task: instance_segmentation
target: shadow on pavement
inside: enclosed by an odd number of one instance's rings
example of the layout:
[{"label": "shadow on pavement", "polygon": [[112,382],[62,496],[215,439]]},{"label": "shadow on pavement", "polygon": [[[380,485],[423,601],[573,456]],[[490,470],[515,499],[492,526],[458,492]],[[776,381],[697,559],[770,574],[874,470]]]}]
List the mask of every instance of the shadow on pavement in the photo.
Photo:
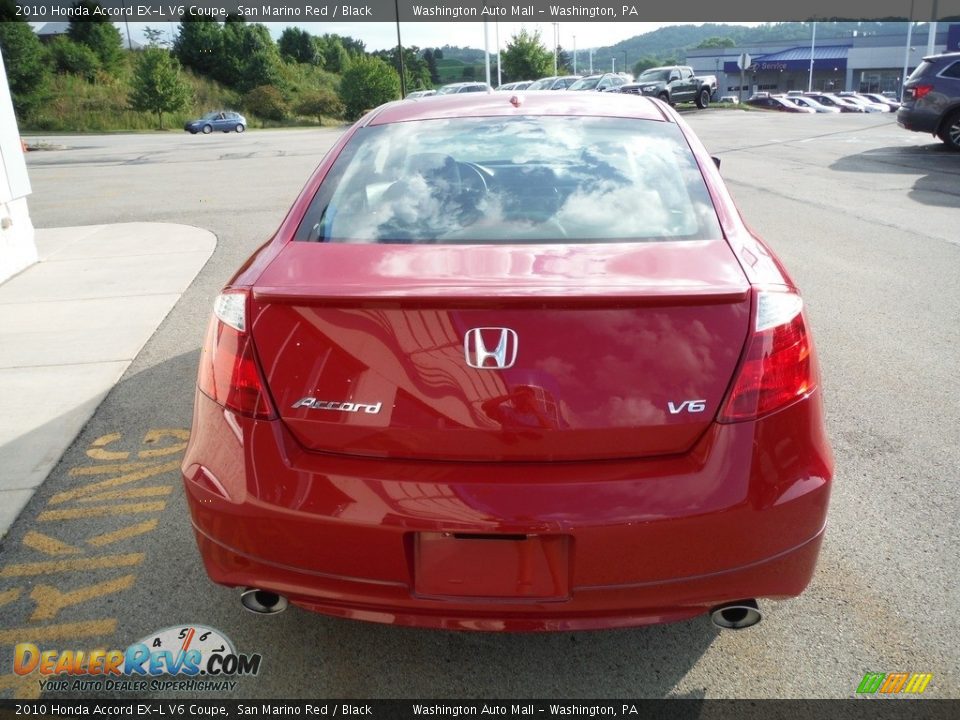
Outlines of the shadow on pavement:
[{"label": "shadow on pavement", "polygon": [[960,153],[951,150],[943,143],[937,142],[930,145],[875,148],[861,153],[844,156],[833,163],[829,169],[845,172],[870,172],[921,175],[908,193],[909,198],[921,204],[941,207],[960,208]]},{"label": "shadow on pavement", "polygon": [[[213,585],[205,575],[193,537],[177,468],[122,486],[125,491],[167,485],[170,489],[157,512],[42,521],[44,511],[92,505],[79,502],[56,503],[56,495],[107,476],[78,476],[77,468],[139,461],[149,433],[162,429],[184,433],[190,424],[198,350],[159,361],[119,382],[18,519],[6,539],[0,564],[0,596],[14,597],[3,608],[0,630],[11,642],[0,645],[0,676],[11,668],[14,643],[31,641],[37,628],[77,627],[42,645],[56,649],[124,648],[165,628],[201,624],[221,630],[241,653],[262,653],[263,663],[259,677],[242,678],[226,696],[272,698],[590,697],[662,697],[672,692],[720,634],[705,616],[687,622],[627,630],[550,634],[477,634],[392,627],[324,617],[295,608],[275,617],[254,616],[240,606],[238,591]],[[142,555],[140,562],[121,560],[90,569],[23,575],[22,569],[31,563],[106,557],[127,558]],[[158,520],[152,530],[109,545],[91,546],[90,540],[151,518]],[[77,551],[51,558],[23,539],[37,531]],[[38,619],[39,596],[66,593],[79,600]],[[87,452],[107,435],[120,436],[99,448],[119,455],[98,459]],[[150,461],[177,464],[183,453],[178,450]],[[95,504],[153,501],[158,499],[118,497]],[[148,695],[202,697],[210,693],[148,693]],[[49,693],[50,698],[64,699],[85,693]],[[697,688],[682,697],[702,698],[706,690]],[[0,696],[9,696],[11,688],[0,688]],[[84,590],[94,586],[104,589],[93,594]],[[95,692],[87,697],[117,695]],[[49,588],[37,596],[37,586]]]}]

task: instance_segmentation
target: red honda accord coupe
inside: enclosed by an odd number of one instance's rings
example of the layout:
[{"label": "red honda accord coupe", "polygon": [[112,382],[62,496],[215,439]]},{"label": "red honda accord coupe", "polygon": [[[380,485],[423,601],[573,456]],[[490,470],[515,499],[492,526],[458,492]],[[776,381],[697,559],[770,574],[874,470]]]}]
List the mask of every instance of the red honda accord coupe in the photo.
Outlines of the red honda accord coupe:
[{"label": "red honda accord coupe", "polygon": [[201,355],[193,429],[182,470],[200,554],[213,582],[241,588],[244,607],[267,615],[294,605],[331,615],[392,624],[472,630],[567,630],[620,627],[681,620],[708,612],[721,627],[747,627],[761,618],[755,599],[800,595],[812,577],[824,530],[832,472],[814,349],[798,290],[774,254],[745,226],[708,152],[672,108],[653,99],[578,93],[492,93],[391,103],[372,111],[345,133],[320,164],[274,237],[255,253],[219,294]]}]

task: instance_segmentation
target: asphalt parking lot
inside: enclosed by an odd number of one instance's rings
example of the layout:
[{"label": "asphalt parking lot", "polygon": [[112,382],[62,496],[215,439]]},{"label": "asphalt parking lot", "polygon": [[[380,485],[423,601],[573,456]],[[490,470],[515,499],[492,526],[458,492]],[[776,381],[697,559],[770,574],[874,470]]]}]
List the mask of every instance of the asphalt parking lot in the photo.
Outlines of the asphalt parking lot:
[{"label": "asphalt parking lot", "polygon": [[[183,223],[214,231],[219,242],[212,258],[75,442],[3,541],[0,569],[0,693],[36,694],[36,680],[10,676],[12,646],[29,626],[58,648],[120,648],[172,625],[200,624],[219,629],[243,652],[263,654],[260,676],[240,679],[228,697],[757,697],[850,697],[866,672],[932,672],[926,697],[960,697],[959,638],[960,454],[960,272],[960,157],[930,137],[902,131],[890,115],[788,115],[716,110],[684,115],[714,155],[748,223],[776,249],[803,290],[820,356],[837,471],[827,536],[814,582],[799,600],[765,603],[765,621],[747,632],[720,632],[705,619],[633,630],[545,635],[490,635],[421,631],[326,618],[294,609],[274,617],[254,616],[240,608],[237,592],[209,584],[196,553],[176,466],[190,423],[199,345],[213,298],[245,257],[271,235],[319,158],[339,134],[335,129],[268,131],[198,137],[180,133],[42,138],[66,149],[30,153],[31,215],[38,228],[139,221]],[[124,487],[146,489],[129,513],[63,512],[82,481],[133,476]],[[60,546],[37,541],[38,534],[56,538]]]}]

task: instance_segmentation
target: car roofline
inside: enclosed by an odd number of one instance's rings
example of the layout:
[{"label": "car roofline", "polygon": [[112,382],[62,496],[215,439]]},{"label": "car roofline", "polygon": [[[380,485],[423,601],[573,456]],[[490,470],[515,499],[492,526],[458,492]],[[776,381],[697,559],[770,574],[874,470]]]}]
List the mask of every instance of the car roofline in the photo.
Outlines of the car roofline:
[{"label": "car roofline", "polygon": [[673,117],[654,99],[646,97],[624,96],[618,93],[588,93],[589,98],[580,97],[580,93],[567,94],[548,91],[521,91],[499,92],[492,89],[482,93],[456,94],[431,97],[431,102],[418,102],[416,97],[410,102],[396,100],[373,109],[358,121],[358,128],[412,121],[477,117],[560,116],[579,117],[603,117],[674,122]]}]

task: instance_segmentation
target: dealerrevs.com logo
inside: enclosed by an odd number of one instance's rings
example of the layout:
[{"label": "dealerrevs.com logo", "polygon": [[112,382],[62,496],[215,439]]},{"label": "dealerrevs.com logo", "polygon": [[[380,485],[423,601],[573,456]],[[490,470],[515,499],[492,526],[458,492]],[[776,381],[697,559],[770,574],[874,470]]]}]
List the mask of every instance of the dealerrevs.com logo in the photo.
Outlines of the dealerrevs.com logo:
[{"label": "dealerrevs.com logo", "polygon": [[14,672],[19,676],[38,673],[42,691],[97,691],[130,692],[159,691],[229,691],[237,687],[236,677],[255,676],[259,673],[262,658],[260,654],[238,654],[231,641],[216,629],[200,625],[173,626],[150,635],[122,650],[58,650],[54,649],[42,650],[34,643],[19,643],[14,648]]},{"label": "dealerrevs.com logo", "polygon": [[892,673],[866,673],[860,683],[856,691],[856,695],[861,696],[896,697],[909,697],[923,694],[933,677],[932,673],[919,673],[896,672]]}]

